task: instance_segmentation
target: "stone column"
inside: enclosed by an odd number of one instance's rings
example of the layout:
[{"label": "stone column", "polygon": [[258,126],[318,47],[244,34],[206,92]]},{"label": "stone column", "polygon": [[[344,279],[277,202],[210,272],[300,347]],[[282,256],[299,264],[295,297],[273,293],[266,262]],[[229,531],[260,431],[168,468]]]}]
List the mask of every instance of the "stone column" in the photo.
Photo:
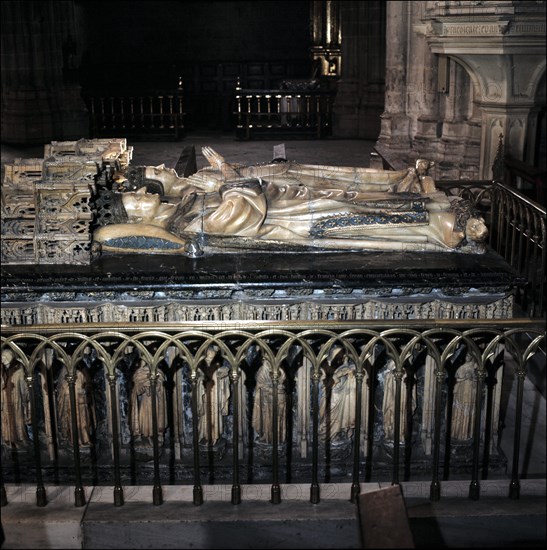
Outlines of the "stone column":
[{"label": "stone column", "polygon": [[407,113],[406,104],[407,57],[408,47],[408,18],[409,2],[398,1],[386,2],[387,11],[386,16],[386,61],[385,84],[385,100],[384,111],[381,116],[381,129],[377,143],[385,145],[393,150],[402,152],[410,150],[410,119]]},{"label": "stone column", "polygon": [[533,151],[536,145],[533,130],[537,123],[538,105],[545,100],[536,95],[545,75],[545,4],[536,2],[446,2],[433,7],[428,14],[426,34],[432,52],[448,56],[462,66],[468,74],[473,86],[473,93],[468,102],[477,106],[477,112],[471,114],[471,125],[472,141],[477,139],[476,124],[479,114],[481,131],[479,164],[477,178],[491,180],[500,134],[504,134],[504,154],[518,160],[525,160],[527,151]]},{"label": "stone column", "polygon": [[413,146],[416,150],[415,156],[420,157],[432,158],[441,148],[438,124],[439,115],[438,67],[439,59],[429,49],[425,36],[425,27],[422,22],[423,12],[423,3],[417,2],[408,2],[409,18],[409,26],[413,31],[409,33],[408,42],[408,66],[406,83],[407,103],[407,112],[411,120],[411,133],[414,141]]},{"label": "stone column", "polygon": [[80,95],[80,88],[70,77],[74,70],[77,42],[73,0],[58,0],[46,2],[32,1],[24,2],[7,0],[2,2],[1,33],[2,60],[1,73],[2,82],[1,125],[2,141],[10,143],[26,144],[35,143],[46,143],[52,140],[71,140],[86,137],[88,133],[88,117],[84,102]]}]

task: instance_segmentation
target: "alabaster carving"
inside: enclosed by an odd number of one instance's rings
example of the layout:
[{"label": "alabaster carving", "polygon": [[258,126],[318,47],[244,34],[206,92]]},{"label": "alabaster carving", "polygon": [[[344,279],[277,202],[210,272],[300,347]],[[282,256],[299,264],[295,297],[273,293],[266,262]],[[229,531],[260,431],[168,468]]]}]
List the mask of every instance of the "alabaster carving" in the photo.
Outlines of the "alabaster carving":
[{"label": "alabaster carving", "polygon": [[201,150],[211,165],[186,178],[179,177],[174,170],[162,166],[143,168],[144,179],[140,186],[118,174],[119,192],[110,193],[108,201],[108,222],[94,232],[93,239],[96,252],[134,252],[200,255],[204,250],[233,251],[244,249],[281,250],[397,250],[482,252],[487,230],[483,219],[472,211],[467,202],[438,191],[432,178],[426,174],[432,163],[423,159],[418,160],[415,167],[397,171],[280,162],[257,166],[232,165],[211,148],[205,147]]},{"label": "alabaster carving", "polygon": [[6,446],[12,448],[20,448],[29,445],[29,431],[31,423],[30,398],[23,366],[15,357],[13,351],[6,349],[1,352],[1,413],[2,443]]},{"label": "alabaster carving", "polygon": [[[152,390],[151,375],[150,369],[145,361],[141,359],[138,367],[132,377],[131,404],[131,430],[135,443],[144,447],[152,445],[154,435],[153,424]],[[163,445],[163,436],[166,429],[167,422],[166,413],[166,399],[164,387],[165,377],[162,372],[158,369],[155,387],[156,397],[156,409],[159,444]]]},{"label": "alabaster carving", "polygon": [[[91,446],[93,443],[93,434],[96,424],[96,419],[93,400],[92,385],[88,372],[85,370],[76,370],[73,379],[77,416],[78,440],[80,446]],[[73,445],[72,417],[72,410],[70,398],[70,379],[66,367],[63,367],[59,375],[58,382],[58,418],[61,437],[66,444]]]},{"label": "alabaster carving", "polygon": [[217,297],[215,302],[165,301],[136,305],[126,302],[113,303],[105,302],[75,304],[37,303],[29,306],[18,304],[2,307],[0,321],[6,325],[20,325],[86,322],[148,322],[211,321],[225,321],[242,319],[261,320],[337,320],[388,319],[505,319],[513,317],[514,296],[510,295],[502,297],[495,295],[482,302],[476,296],[471,304],[451,301],[447,295],[441,299],[422,294],[419,301],[400,299],[372,299],[361,302],[353,302],[338,296],[314,300],[297,297],[266,303],[251,295],[246,302],[235,300],[228,302]]},{"label": "alabaster carving", "polygon": [[201,149],[210,165],[186,177],[179,177],[175,170],[160,166],[130,166],[132,151],[123,139],[98,141],[54,142],[46,147],[46,158],[7,166],[2,197],[2,261],[8,263],[67,264],[90,264],[101,252],[183,254],[195,257],[207,252],[238,252],[242,250],[290,251],[313,250],[459,251],[469,253],[483,253],[487,231],[484,220],[474,212],[468,202],[437,190],[433,178],[427,174],[433,163],[419,158],[414,166],[401,170],[380,170],[369,168],[302,164],[278,159],[268,164],[247,166],[228,162],[209,146]]},{"label": "alabaster carving", "polygon": [[200,442],[215,445],[224,432],[224,420],[229,413],[230,387],[229,368],[224,366],[217,346],[209,346],[198,374],[199,381],[197,397],[199,421],[198,428]]},{"label": "alabaster carving", "polygon": [[323,390],[320,401],[320,435],[328,441],[346,441],[353,436],[355,426],[356,400],[356,393],[357,387],[355,375],[355,366],[349,362],[347,355],[341,346],[333,346],[327,360],[326,371],[322,379],[323,385]]},{"label": "alabaster carving", "polygon": [[472,438],[473,432],[475,413],[475,399],[476,377],[477,364],[468,352],[463,363],[457,370],[455,376],[455,382],[453,392],[453,401],[451,427],[451,437],[455,440],[468,440]]},{"label": "alabaster carving", "polygon": [[[273,420],[274,416],[273,412],[274,392],[272,378],[272,366],[268,360],[264,359],[262,364],[256,374],[256,385],[252,415],[252,426],[259,441],[270,445],[273,441]],[[286,431],[286,392],[284,387],[286,376],[282,369],[279,369],[277,388],[277,410],[278,416],[277,429],[278,443],[284,443]]]}]

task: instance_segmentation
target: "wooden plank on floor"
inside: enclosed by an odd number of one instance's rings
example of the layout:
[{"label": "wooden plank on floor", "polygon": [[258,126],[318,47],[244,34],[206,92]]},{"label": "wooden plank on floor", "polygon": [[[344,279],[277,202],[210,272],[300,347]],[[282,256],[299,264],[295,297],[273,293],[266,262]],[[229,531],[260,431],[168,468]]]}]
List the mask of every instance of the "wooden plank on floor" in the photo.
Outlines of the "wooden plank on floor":
[{"label": "wooden plank on floor", "polygon": [[400,485],[395,485],[390,487],[380,489],[360,494],[358,498],[358,508],[363,548],[415,548],[412,533],[410,529],[406,508]]}]

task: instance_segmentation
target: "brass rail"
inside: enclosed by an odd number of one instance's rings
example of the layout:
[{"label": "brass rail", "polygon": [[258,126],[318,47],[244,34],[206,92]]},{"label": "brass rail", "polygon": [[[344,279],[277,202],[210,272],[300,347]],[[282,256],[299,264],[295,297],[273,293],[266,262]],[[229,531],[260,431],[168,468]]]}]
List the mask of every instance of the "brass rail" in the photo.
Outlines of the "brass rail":
[{"label": "brass rail", "polygon": [[[355,321],[262,321],[162,323],[71,323],[2,326],[2,378],[17,371],[28,396],[27,446],[3,445],[2,480],[17,479],[17,472],[25,467],[36,480],[38,506],[47,504],[45,480],[63,477],[74,482],[76,506],[85,505],[83,486],[101,471],[100,483],[114,481],[114,505],[124,505],[124,485],[153,482],[152,504],[162,504],[162,484],[194,482],[194,504],[203,503],[203,476],[232,479],[232,504],[241,502],[241,479],[258,475],[253,459],[271,482],[271,502],[281,502],[280,481],[283,477],[310,482],[310,502],[320,503],[320,481],[335,479],[332,470],[345,465],[352,480],[350,500],[355,501],[362,481],[388,478],[393,484],[412,479],[418,461],[421,475],[429,476],[431,500],[440,499],[441,480],[449,480],[458,461],[452,456],[459,446],[472,458],[465,473],[470,479],[469,498],[480,498],[480,479],[488,478],[492,464],[502,459],[498,445],[502,429],[500,391],[506,379],[514,377],[516,388],[515,428],[510,463],[509,497],[519,498],[521,473],[520,456],[525,386],[532,364],[545,357],[545,209],[515,190],[497,182],[439,182],[448,193],[470,200],[488,221],[491,245],[527,282],[516,295],[521,317],[506,319],[458,319]],[[329,359],[336,347],[342,349],[352,383],[349,398],[352,421],[347,428],[343,460],[334,460],[340,449],[329,436],[330,405],[333,399],[334,371]],[[149,381],[151,425],[150,453],[145,466],[137,464],[134,437],[128,415],[134,372],[142,362]],[[452,434],[455,374],[465,354],[473,363],[473,422],[465,446],[454,445]],[[222,453],[212,437],[213,388],[219,383],[217,371],[203,365],[209,348],[215,348],[227,378],[229,402],[219,440],[223,441]],[[263,387],[269,400],[272,433],[266,444],[258,441],[252,414],[258,374],[265,361],[270,382]],[[101,411],[91,444],[82,444],[78,436],[81,422],[79,374],[90,373],[89,396],[102,402],[89,413]],[[381,406],[388,364],[393,364],[393,439],[387,439]],[[58,392],[62,381],[68,384],[70,438],[63,439],[59,423]],[[11,421],[15,413],[9,402],[2,414]],[[417,409],[409,406],[417,389]],[[221,460],[225,453],[231,466]],[[2,486],[2,504],[7,502]]]},{"label": "brass rail", "polygon": [[[104,483],[114,482],[114,505],[123,506],[124,485],[153,480],[152,504],[162,504],[162,483],[194,483],[194,504],[203,503],[202,475],[219,476],[222,462],[212,441],[200,441],[203,414],[211,429],[209,413],[197,406],[203,397],[211,406],[210,380],[220,381],[203,366],[211,346],[218,350],[229,381],[231,401],[222,435],[226,456],[232,458],[227,477],[232,479],[232,504],[241,502],[241,476],[253,461],[261,461],[261,472],[271,480],[271,503],[281,503],[280,474],[295,482],[299,476],[310,482],[310,502],[320,503],[320,478],[333,480],[331,457],[339,448],[319,430],[326,406],[333,397],[330,358],[336,348],[343,352],[354,383],[347,397],[354,421],[348,426],[345,464],[352,479],[350,500],[356,502],[361,482],[387,478],[394,484],[412,479],[417,453],[421,476],[429,475],[431,500],[439,500],[442,480],[451,479],[455,445],[451,438],[452,408],[457,357],[470,356],[474,365],[474,421],[465,448],[472,461],[466,473],[470,476],[469,499],[480,498],[480,479],[488,479],[490,465],[501,457],[498,450],[500,393],[504,377],[514,376],[517,381],[515,427],[508,488],[509,498],[520,498],[520,456],[524,385],[530,363],[545,346],[544,324],[526,318],[502,320],[303,322],[163,323],[48,325],[2,327],[2,352],[9,350],[22,373],[30,395],[33,452],[25,465],[16,446],[2,460],[3,481],[13,479],[16,471],[26,466],[35,474],[38,507],[48,503],[44,481],[68,475],[74,482],[76,507],[85,505],[83,484],[101,464],[107,464]],[[131,393],[130,373],[140,364],[145,365],[151,395],[152,437],[149,468],[134,466],[135,434],[131,434],[130,414],[122,403]],[[103,400],[104,410],[91,449],[78,441],[82,410],[79,406],[78,374],[86,369],[91,374],[91,396]],[[266,445],[256,442],[255,424],[251,422],[253,392],[257,386],[257,374],[267,360],[270,389],[264,388],[271,406],[272,436]],[[56,417],[55,378],[64,367],[69,388],[72,437],[63,449]],[[392,362],[394,387],[393,440],[388,442],[378,402],[386,376],[386,358]],[[179,403],[182,392],[193,410],[189,420]],[[419,397],[416,408],[408,408],[415,391]],[[167,409],[164,416],[159,404],[166,396]],[[291,471],[297,463],[309,475]],[[387,470],[376,468],[382,460]]]}]

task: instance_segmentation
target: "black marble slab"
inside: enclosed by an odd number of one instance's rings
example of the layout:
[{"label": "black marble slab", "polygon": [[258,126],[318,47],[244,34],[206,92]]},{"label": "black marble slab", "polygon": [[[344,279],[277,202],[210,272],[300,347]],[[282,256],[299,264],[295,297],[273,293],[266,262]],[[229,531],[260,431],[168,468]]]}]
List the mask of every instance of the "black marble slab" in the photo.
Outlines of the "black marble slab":
[{"label": "black marble slab", "polygon": [[267,253],[212,254],[197,258],[162,255],[105,255],[88,265],[2,265],[2,299],[14,300],[49,293],[118,293],[126,291],[153,292],[166,291],[192,291],[222,289],[230,290],[261,289],[319,289],[337,291],[360,288],[367,293],[382,295],[398,292],[404,295],[440,289],[446,295],[458,295],[471,289],[486,293],[507,292],[524,282],[504,259],[490,249],[485,254],[394,252]]}]

